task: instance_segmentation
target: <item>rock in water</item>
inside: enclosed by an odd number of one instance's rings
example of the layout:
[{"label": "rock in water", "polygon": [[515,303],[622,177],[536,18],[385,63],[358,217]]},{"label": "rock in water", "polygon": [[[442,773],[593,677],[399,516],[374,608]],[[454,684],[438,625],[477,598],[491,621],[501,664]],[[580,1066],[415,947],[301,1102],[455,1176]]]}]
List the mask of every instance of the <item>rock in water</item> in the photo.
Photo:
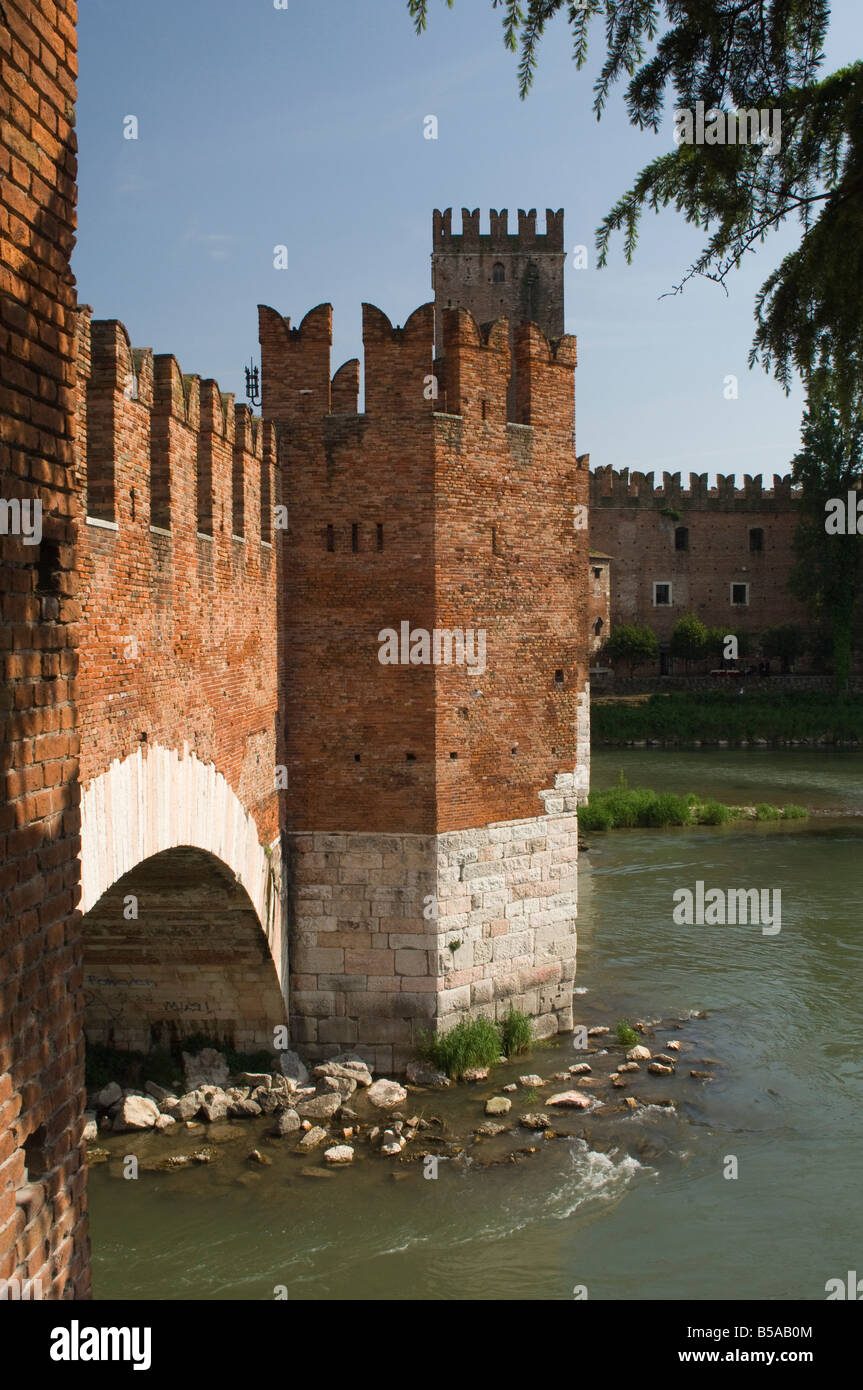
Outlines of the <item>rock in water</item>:
[{"label": "rock in water", "polygon": [[305,1152],[314,1148],[327,1138],[327,1134],[325,1130],[319,1126],[315,1126],[307,1132],[299,1142],[299,1149]]},{"label": "rock in water", "polygon": [[645,1046],[639,1044],[630,1049],[626,1055],[626,1061],[634,1061],[649,1060],[651,1056],[650,1050]]},{"label": "rock in water", "polygon": [[592,1103],[590,1097],[577,1090],[571,1090],[555,1094],[548,1098],[546,1102],[550,1107],[555,1105],[578,1109],[587,1109]]},{"label": "rock in water", "polygon": [[522,1087],[529,1088],[541,1087],[544,1083],[543,1078],[536,1074],[527,1074],[518,1078],[519,1083]]},{"label": "rock in water", "polygon": [[493,1116],[507,1114],[511,1109],[512,1103],[508,1096],[497,1096],[487,1099],[485,1107],[485,1114]]},{"label": "rock in water", "polygon": [[301,1123],[299,1114],[291,1108],[277,1112],[271,1133],[275,1137],[282,1138],[299,1131]]},{"label": "rock in water", "polygon": [[330,1120],[341,1107],[342,1099],[341,1095],[337,1093],[330,1093],[325,1095],[315,1096],[298,1104],[296,1108],[296,1113],[303,1118],[318,1120]]},{"label": "rock in water", "polygon": [[674,1070],[673,1066],[666,1065],[653,1061],[649,1063],[647,1070],[652,1074],[659,1075],[669,1075],[673,1074]]},{"label": "rock in water", "polygon": [[406,1073],[407,1079],[410,1084],[435,1088],[442,1088],[450,1086],[451,1082],[449,1077],[443,1072],[435,1068],[427,1062],[417,1061],[408,1064]]},{"label": "rock in water", "polygon": [[354,1149],[349,1145],[343,1144],[334,1146],[325,1151],[324,1157],[327,1162],[334,1164],[344,1164],[352,1162],[354,1157]]},{"label": "rock in water", "polygon": [[407,1091],[399,1084],[390,1080],[381,1079],[371,1084],[366,1093],[369,1100],[376,1108],[385,1109],[391,1109],[407,1099]]},{"label": "rock in water", "polygon": [[152,1098],[132,1096],[124,1099],[119,1106],[114,1117],[112,1129],[118,1132],[124,1132],[153,1129],[160,1114],[158,1106]]},{"label": "rock in water", "polygon": [[541,1113],[527,1113],[521,1117],[519,1123],[524,1127],[534,1130],[546,1130],[549,1126],[549,1121],[547,1116]]}]

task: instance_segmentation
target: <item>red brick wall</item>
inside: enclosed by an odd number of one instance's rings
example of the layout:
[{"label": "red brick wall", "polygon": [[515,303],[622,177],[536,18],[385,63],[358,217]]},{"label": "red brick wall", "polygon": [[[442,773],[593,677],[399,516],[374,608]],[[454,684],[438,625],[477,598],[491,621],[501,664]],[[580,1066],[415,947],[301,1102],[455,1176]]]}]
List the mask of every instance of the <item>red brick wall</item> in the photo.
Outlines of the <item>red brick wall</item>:
[{"label": "red brick wall", "polygon": [[[652,627],[662,641],[669,640],[674,623],[686,612],[694,612],[709,626],[760,634],[768,627],[791,621],[809,629],[812,621],[804,605],[790,597],[785,586],[793,561],[792,541],[797,522],[797,503],[788,478],[775,477],[772,489],[763,488],[761,480],[748,478],[742,487],[736,487],[733,478],[719,478],[716,489],[707,489],[707,477],[692,476],[689,489],[682,488],[679,475],[665,475],[662,488],[643,475],[603,468],[591,474],[590,544],[611,556],[611,626],[634,622]],[[672,583],[672,607],[653,605],[653,582]],[[730,604],[731,583],[749,584],[749,604],[744,607]],[[675,530],[680,526],[688,529],[688,550],[675,549]],[[763,531],[763,550],[750,550],[750,531],[756,527]]]},{"label": "red brick wall", "polygon": [[[80,670],[81,785],[146,744],[182,749],[185,742],[202,761],[214,764],[255,818],[262,843],[273,841],[279,828],[275,783],[276,681],[276,554],[272,544],[272,513],[264,518],[265,544],[261,532],[261,487],[274,497],[275,432],[211,381],[183,375],[175,358],[132,349],[122,323],[90,320],[88,309],[79,311],[77,441],[81,515],[80,548],[82,624]],[[85,503],[103,524],[84,520]]]},{"label": "red brick wall", "polygon": [[42,501],[42,545],[25,545],[19,536],[2,534],[2,696],[4,797],[0,809],[0,895],[2,899],[2,954],[0,958],[0,1279],[39,1280],[43,1298],[86,1297],[89,1289],[83,1130],[83,1062],[80,921],[78,913],[78,803],[75,692],[76,559],[73,508],[74,286],[69,267],[75,223],[76,6],[72,0],[4,0],[0,17],[0,290],[0,496]]},{"label": "red brick wall", "polygon": [[[521,426],[507,425],[508,331],[504,322],[484,341],[469,313],[453,311],[445,358],[437,364],[442,399],[436,402],[425,388],[433,369],[433,306],[417,309],[403,329],[395,329],[377,308],[364,308],[365,414],[359,415],[342,383],[356,374],[350,363],[329,382],[331,310],[321,305],[296,329],[271,309],[261,309],[263,412],[278,422],[289,520],[281,617],[281,673],[288,770],[287,829],[431,833],[542,813],[538,793],[575,766],[576,698],[585,680],[587,532],[573,529],[574,507],[586,501],[587,471],[576,464],[573,435],[574,339],[564,337],[554,352],[535,326],[517,331]],[[488,667],[481,677],[465,665],[381,665],[377,633],[405,622],[416,628],[484,628]],[[340,411],[327,414],[337,391]]]}]

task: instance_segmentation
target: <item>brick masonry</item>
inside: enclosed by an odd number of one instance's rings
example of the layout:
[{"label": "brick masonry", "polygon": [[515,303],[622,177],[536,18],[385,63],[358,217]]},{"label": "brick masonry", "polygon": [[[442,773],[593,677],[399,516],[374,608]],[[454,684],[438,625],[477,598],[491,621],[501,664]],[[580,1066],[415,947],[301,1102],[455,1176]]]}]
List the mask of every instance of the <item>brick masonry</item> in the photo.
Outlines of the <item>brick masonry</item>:
[{"label": "brick masonry", "polygon": [[68,264],[74,242],[76,191],[76,6],[72,0],[3,0],[0,29],[0,492],[4,501],[42,502],[42,542],[31,546],[4,524],[0,583],[4,794],[0,806],[0,894],[2,901],[2,954],[0,958],[0,1288],[55,1299],[87,1296],[90,1287],[83,1149],[83,1064],[81,947],[78,902],[79,799],[77,782],[76,641],[77,618],[73,453],[74,385],[74,285]]},{"label": "brick masonry", "polygon": [[[664,474],[661,487],[650,476],[602,466],[590,474],[590,545],[611,556],[611,629],[626,622],[651,626],[662,643],[669,640],[676,621],[687,612],[695,612],[707,626],[757,634],[772,626],[790,621],[810,630],[813,623],[806,607],[787,593],[786,584],[794,559],[792,542],[798,519],[798,499],[789,476],[774,476],[772,488],[765,488],[760,478],[747,477],[740,487],[732,477],[718,477],[716,488],[708,488],[707,475],[691,475],[689,488],[682,485],[680,474]],[[654,583],[671,583],[671,605],[657,605],[654,601]],[[732,584],[746,584],[747,604],[732,604]],[[676,531],[686,529],[686,548],[677,548]]]}]

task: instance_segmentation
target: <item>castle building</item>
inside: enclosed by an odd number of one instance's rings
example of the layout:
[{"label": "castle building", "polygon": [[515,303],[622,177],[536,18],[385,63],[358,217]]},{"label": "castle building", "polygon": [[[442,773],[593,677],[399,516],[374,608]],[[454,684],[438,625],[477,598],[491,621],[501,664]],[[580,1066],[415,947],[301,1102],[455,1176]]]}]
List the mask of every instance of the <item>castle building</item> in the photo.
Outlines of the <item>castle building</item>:
[{"label": "castle building", "polygon": [[694,613],[709,627],[757,635],[778,624],[793,623],[806,630],[812,626],[807,607],[789,594],[786,585],[794,562],[793,539],[798,520],[799,498],[789,476],[774,476],[772,487],[765,488],[760,478],[747,477],[740,487],[732,477],[718,477],[716,487],[709,488],[707,475],[691,475],[689,487],[683,487],[680,474],[664,473],[661,487],[649,475],[601,466],[590,475],[590,545],[610,557],[610,630],[622,624],[646,625],[656,631],[660,644],[659,674],[673,671],[669,645],[674,624],[686,613]]}]

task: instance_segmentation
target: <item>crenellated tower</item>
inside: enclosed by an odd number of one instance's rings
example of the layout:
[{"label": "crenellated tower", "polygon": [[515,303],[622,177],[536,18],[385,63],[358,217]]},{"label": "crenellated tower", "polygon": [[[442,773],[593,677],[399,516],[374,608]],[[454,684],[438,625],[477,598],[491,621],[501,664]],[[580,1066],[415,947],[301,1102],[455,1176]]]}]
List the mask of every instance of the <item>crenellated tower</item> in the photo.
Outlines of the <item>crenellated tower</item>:
[{"label": "crenellated tower", "polygon": [[452,231],[452,209],[433,211],[432,283],[435,297],[435,334],[439,352],[443,343],[443,315],[447,308],[466,308],[480,324],[506,318],[510,326],[511,381],[508,396],[508,418],[518,422],[517,365],[514,360],[515,328],[522,322],[534,322],[551,341],[564,334],[564,305],[563,274],[565,261],[563,211],[546,210],[546,232],[536,232],[537,210],[518,210],[517,232],[509,232],[507,209],[489,212],[489,232],[480,231],[480,211],[462,209],[462,233]]},{"label": "crenellated tower", "polygon": [[[292,1037],[313,1056],[357,1045],[381,1067],[400,1067],[411,1057],[419,1030],[450,1026],[464,1011],[500,1017],[514,1004],[534,1016],[543,1035],[570,1026],[575,957],[577,788],[586,782],[586,529],[574,526],[575,509],[587,502],[587,467],[574,450],[574,339],[498,318],[482,327],[466,308],[440,309],[437,339],[434,304],[425,304],[398,328],[374,305],[363,310],[365,410],[357,413],[358,362],[351,360],[330,376],[331,309],[318,305],[297,328],[271,308],[261,307],[262,410],[278,427],[281,494],[289,509],[279,596],[280,750],[289,781],[282,809],[288,886]],[[517,421],[507,404],[515,369]]]}]

